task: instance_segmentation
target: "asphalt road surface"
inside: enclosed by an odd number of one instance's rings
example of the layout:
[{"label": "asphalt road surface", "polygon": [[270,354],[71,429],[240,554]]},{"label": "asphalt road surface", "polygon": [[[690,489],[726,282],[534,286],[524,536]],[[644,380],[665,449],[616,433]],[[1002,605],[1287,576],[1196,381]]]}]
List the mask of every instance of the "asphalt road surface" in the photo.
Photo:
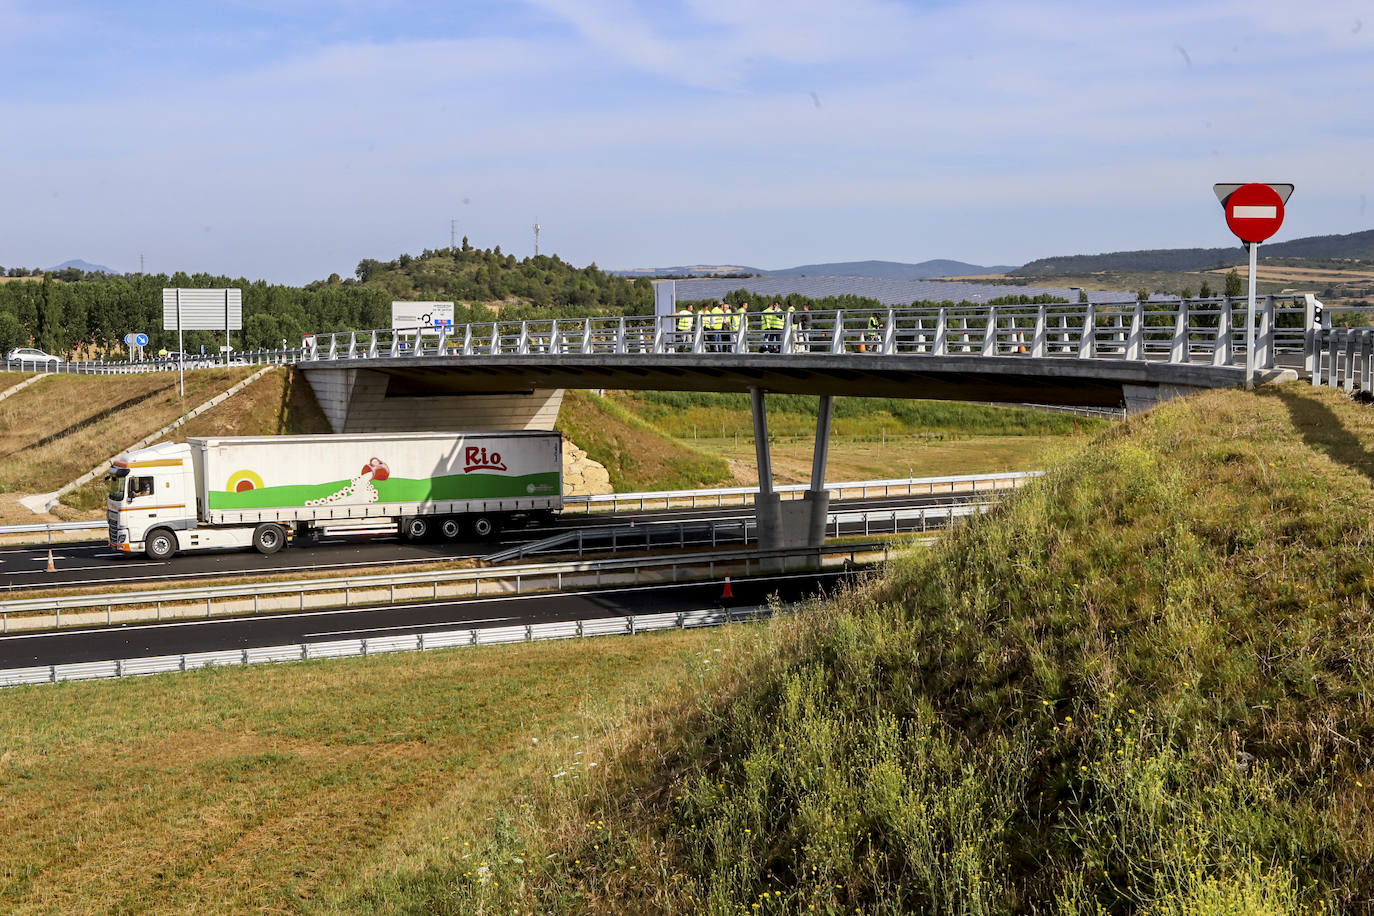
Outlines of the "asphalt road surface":
[{"label": "asphalt road surface", "polygon": [[[580,527],[638,524],[654,521],[691,521],[753,517],[753,506],[728,507],[681,509],[587,516],[573,513],[558,517],[553,525],[504,531],[498,543],[471,541],[409,543],[392,536],[351,535],[325,538],[319,542],[294,544],[276,554],[265,556],[250,550],[195,552],[179,555],[167,561],[152,561],[140,554],[128,555],[110,549],[105,541],[56,544],[51,548],[55,571],[47,572],[48,547],[18,546],[0,547],[0,599],[11,593],[18,598],[24,591],[57,587],[138,585],[157,587],[189,579],[317,572],[344,574],[371,567],[411,565],[485,556],[499,549]],[[885,497],[831,503],[832,509],[850,511],[939,506],[966,501],[970,497],[945,495]]]},{"label": "asphalt road surface", "polygon": [[752,607],[766,604],[772,594],[787,602],[839,588],[846,575],[840,571],[741,578],[732,582],[733,599],[724,600],[721,582],[663,585],[475,599],[463,601],[355,607],[342,610],[258,615],[251,617],[124,625],[0,637],[0,669],[270,646],[443,630],[505,626],[730,607]]}]

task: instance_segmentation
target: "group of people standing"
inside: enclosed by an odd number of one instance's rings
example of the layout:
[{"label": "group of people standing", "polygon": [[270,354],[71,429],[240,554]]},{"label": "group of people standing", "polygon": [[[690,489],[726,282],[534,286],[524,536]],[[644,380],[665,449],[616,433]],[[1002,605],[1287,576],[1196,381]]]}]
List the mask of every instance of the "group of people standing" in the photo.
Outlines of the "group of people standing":
[{"label": "group of people standing", "polygon": [[798,347],[805,349],[810,325],[810,307],[805,305],[799,311],[793,304],[784,308],[777,300],[756,314],[756,320],[751,323],[748,302],[742,302],[737,309],[724,300],[696,311],[689,303],[673,313],[677,335],[676,348],[683,353],[693,349],[698,322],[702,330],[705,352],[750,352],[749,333],[751,327],[760,331],[758,352],[781,353],[782,339],[790,314]]}]

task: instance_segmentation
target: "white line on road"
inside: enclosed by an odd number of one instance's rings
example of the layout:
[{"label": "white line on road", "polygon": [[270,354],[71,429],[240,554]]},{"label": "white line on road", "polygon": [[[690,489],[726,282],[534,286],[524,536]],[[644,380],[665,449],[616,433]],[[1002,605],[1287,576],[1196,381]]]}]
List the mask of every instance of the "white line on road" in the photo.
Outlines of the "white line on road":
[{"label": "white line on road", "polygon": [[[403,625],[396,627],[377,627],[319,632],[302,634],[304,638],[351,635],[370,632],[378,632],[397,633],[407,630],[416,630],[453,625],[447,622],[441,623]],[[475,624],[490,623],[515,620],[515,617],[493,617],[461,621],[464,626]]]}]

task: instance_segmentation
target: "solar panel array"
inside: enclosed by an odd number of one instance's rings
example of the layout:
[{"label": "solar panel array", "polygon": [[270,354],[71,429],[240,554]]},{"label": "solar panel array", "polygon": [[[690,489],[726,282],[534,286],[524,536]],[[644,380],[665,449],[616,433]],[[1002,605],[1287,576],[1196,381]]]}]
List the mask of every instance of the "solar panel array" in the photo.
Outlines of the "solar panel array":
[{"label": "solar panel array", "polygon": [[[775,298],[794,293],[815,299],[846,295],[852,295],[875,299],[890,307],[903,307],[917,301],[966,301],[978,303],[1002,297],[1018,295],[1035,296],[1048,293],[1076,303],[1079,290],[1034,286],[1017,286],[929,280],[911,280],[833,276],[812,277],[774,277],[717,279],[709,278],[676,280],[676,297],[678,301],[719,300],[732,291],[742,289],[763,299]],[[1134,293],[1108,290],[1087,290],[1090,302],[1117,302],[1134,300]]]}]

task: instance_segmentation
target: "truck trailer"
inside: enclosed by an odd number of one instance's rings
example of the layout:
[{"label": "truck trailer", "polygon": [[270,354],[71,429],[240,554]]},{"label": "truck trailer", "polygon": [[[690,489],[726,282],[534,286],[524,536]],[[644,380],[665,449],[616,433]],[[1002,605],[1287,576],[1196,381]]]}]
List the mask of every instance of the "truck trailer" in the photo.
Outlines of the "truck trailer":
[{"label": "truck trailer", "polygon": [[162,443],[119,456],[107,472],[109,546],[124,553],[141,552],[153,560],[167,559],[179,551],[252,547],[264,554],[276,553],[292,538],[316,537],[322,528],[397,531],[404,539],[491,537],[508,521],[550,514],[562,509],[561,434],[542,431],[500,431],[189,438],[185,443]]}]

